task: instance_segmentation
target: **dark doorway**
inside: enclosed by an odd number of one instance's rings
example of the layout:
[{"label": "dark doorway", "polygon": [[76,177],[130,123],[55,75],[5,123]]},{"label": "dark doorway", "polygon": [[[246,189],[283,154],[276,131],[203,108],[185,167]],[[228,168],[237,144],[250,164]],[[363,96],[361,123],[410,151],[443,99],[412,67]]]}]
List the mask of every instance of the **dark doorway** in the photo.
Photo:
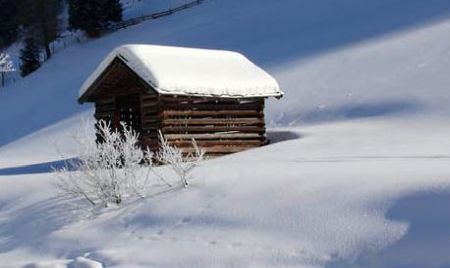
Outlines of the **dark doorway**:
[{"label": "dark doorway", "polygon": [[137,132],[141,132],[141,125],[140,102],[140,98],[138,94],[132,94],[134,95],[129,95],[117,97],[115,103],[116,103],[114,119],[113,126],[117,129],[121,129],[120,122],[124,122],[130,128]]}]

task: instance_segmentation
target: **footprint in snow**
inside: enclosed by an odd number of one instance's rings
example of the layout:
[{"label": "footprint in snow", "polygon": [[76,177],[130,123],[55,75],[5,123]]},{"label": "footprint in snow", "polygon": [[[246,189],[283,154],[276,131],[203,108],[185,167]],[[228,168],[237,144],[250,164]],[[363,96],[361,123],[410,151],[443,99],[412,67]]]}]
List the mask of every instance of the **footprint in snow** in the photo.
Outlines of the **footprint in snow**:
[{"label": "footprint in snow", "polygon": [[182,224],[186,224],[190,222],[191,222],[192,219],[189,217],[185,217],[187,218],[183,218],[181,222]]}]

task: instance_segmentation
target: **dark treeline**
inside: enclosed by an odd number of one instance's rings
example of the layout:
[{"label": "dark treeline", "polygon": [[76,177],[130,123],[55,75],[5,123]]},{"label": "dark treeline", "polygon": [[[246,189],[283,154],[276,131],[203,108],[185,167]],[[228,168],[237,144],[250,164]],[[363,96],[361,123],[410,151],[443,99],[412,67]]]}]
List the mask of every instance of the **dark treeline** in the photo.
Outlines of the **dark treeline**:
[{"label": "dark treeline", "polygon": [[47,59],[51,57],[51,53],[49,44],[56,39],[60,31],[59,26],[59,16],[64,6],[62,0],[0,0],[0,47],[5,47],[20,39],[33,38],[36,45],[45,50]]},{"label": "dark treeline", "polygon": [[0,0],[0,48],[1,48],[10,44],[16,40],[18,32],[18,26],[19,24],[17,20],[17,8],[15,0]]},{"label": "dark treeline", "polygon": [[68,0],[69,4],[69,24],[71,29],[80,29],[85,31],[91,37],[99,35],[99,30],[103,28],[112,22],[117,22],[122,20],[122,7],[119,1],[120,0]]},{"label": "dark treeline", "polygon": [[[21,58],[30,60],[32,64],[23,61],[22,64],[31,66],[31,68],[26,67],[24,72],[22,69],[22,75],[26,75],[39,67],[40,57],[40,51],[45,52],[45,58],[48,59],[52,56],[50,45],[54,40],[58,38],[59,34],[66,29],[62,29],[61,25],[65,25],[60,19],[65,7],[68,6],[69,24],[69,30],[82,30],[92,37],[98,36],[101,29],[112,22],[117,22],[122,20],[122,8],[119,0],[0,0],[0,50],[7,47],[17,41],[23,41],[24,47],[21,51]],[[30,59],[30,57],[38,57],[35,59]]]}]

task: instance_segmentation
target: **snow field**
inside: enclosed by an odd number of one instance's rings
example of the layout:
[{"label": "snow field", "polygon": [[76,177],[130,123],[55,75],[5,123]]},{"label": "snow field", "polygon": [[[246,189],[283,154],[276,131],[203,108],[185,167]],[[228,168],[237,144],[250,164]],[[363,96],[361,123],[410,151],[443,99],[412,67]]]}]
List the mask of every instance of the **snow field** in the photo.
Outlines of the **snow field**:
[{"label": "snow field", "polygon": [[[2,267],[72,267],[74,260],[100,263],[105,267],[396,267],[444,267],[450,264],[449,256],[436,249],[449,248],[447,203],[449,186],[450,137],[448,78],[450,44],[446,34],[450,28],[448,17],[450,3],[444,0],[420,1],[304,1],[289,0],[262,3],[256,0],[236,1],[216,0],[167,18],[135,26],[87,43],[75,45],[57,54],[37,72],[0,93],[1,125],[8,125],[8,130],[0,132],[0,260]],[[195,173],[195,179],[187,190],[166,192],[123,207],[91,211],[77,207],[73,200],[57,200],[50,182],[55,179],[49,171],[51,166],[59,164],[62,156],[73,157],[75,150],[71,137],[79,125],[79,118],[92,115],[92,106],[80,106],[75,102],[80,85],[112,48],[128,43],[147,43],[237,50],[262,66],[279,81],[285,96],[281,101],[270,100],[266,111],[270,135],[276,144],[205,162]],[[432,196],[428,201],[421,196]]]}]

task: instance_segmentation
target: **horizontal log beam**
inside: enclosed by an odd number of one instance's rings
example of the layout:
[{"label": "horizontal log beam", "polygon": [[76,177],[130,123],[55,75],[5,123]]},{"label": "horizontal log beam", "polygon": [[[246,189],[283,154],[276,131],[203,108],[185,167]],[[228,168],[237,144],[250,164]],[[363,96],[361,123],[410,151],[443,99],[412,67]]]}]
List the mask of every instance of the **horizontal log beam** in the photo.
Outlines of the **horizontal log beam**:
[{"label": "horizontal log beam", "polygon": [[264,138],[263,134],[249,133],[217,133],[211,134],[213,133],[195,134],[165,134],[163,133],[164,138],[168,140],[189,140],[194,139],[198,140],[209,139],[245,139]]},{"label": "horizontal log beam", "polygon": [[[265,141],[264,141],[260,139],[250,139],[248,140],[196,140],[197,145],[201,147],[208,147],[221,145],[222,146],[241,146],[239,145],[248,146],[260,146],[265,144]],[[173,140],[168,142],[171,143],[169,144],[179,147],[192,147],[192,141],[185,140],[183,141],[179,141]]]},{"label": "horizontal log beam", "polygon": [[164,134],[165,133],[184,133],[182,132],[191,133],[200,133],[205,132],[203,133],[214,132],[226,132],[231,131],[246,132],[254,132],[258,133],[266,131],[265,130],[265,128],[260,126],[166,126],[161,128]]},{"label": "horizontal log beam", "polygon": [[220,110],[214,109],[212,110],[201,111],[189,110],[165,110],[161,112],[161,114],[164,118],[184,116],[187,117],[196,117],[219,116],[239,116],[243,117],[254,116],[259,116],[259,117],[263,116],[263,112],[262,111],[252,110],[253,109],[247,110]]},{"label": "horizontal log beam", "polygon": [[140,96],[142,100],[146,101],[147,100],[155,100],[159,99],[159,97],[157,93],[152,91],[147,91],[146,93],[142,94],[140,95],[142,96]]},{"label": "horizontal log beam", "polygon": [[246,97],[238,98],[216,97],[209,96],[201,97],[196,96],[176,95],[177,96],[171,95],[160,95],[160,99],[166,101],[208,101],[237,102],[247,101],[256,102],[264,102],[264,98],[260,97],[252,97],[244,98]]},{"label": "horizontal log beam", "polygon": [[155,101],[149,101],[147,102],[142,102],[141,105],[142,108],[151,107],[159,106],[160,104],[159,102]]},{"label": "horizontal log beam", "polygon": [[115,101],[114,98],[102,98],[95,101],[96,106],[99,105],[99,106],[103,105],[107,105],[111,104],[113,105]]},{"label": "horizontal log beam", "polygon": [[190,125],[232,125],[230,124],[239,125],[257,125],[264,124],[264,119],[255,117],[256,118],[197,118],[175,119],[165,119],[160,123],[164,126],[177,125],[181,125],[185,124]]},{"label": "horizontal log beam", "polygon": [[111,113],[95,113],[94,116],[96,118],[112,118],[113,116],[113,114]]},{"label": "horizontal log beam", "polygon": [[[257,147],[255,146],[215,146],[213,147],[206,147],[202,148],[205,152],[206,154],[213,153],[223,154],[239,152]],[[183,151],[185,153],[195,153],[195,149],[191,147],[179,147],[179,149]]]},{"label": "horizontal log beam", "polygon": [[161,111],[157,108],[143,108],[145,109],[141,109],[143,117],[144,116],[153,116],[159,113]]},{"label": "horizontal log beam", "polygon": [[211,111],[218,110],[255,110],[260,111],[258,110],[263,110],[263,105],[259,104],[223,104],[219,103],[215,104],[182,104],[176,103],[170,104],[164,103],[162,106],[164,110],[213,110]]}]

